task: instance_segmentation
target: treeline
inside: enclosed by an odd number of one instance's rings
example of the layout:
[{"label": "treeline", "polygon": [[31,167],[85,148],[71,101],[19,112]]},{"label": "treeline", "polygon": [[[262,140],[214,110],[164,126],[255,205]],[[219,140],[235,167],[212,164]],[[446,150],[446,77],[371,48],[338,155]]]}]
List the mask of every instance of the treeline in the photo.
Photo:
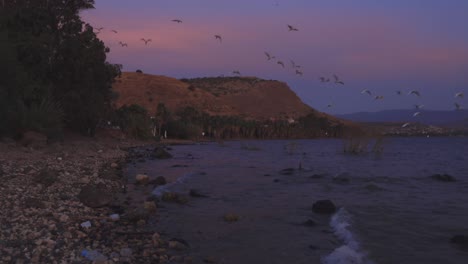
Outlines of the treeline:
[{"label": "treeline", "polygon": [[94,1],[88,0],[1,0],[0,6],[0,136],[17,136],[27,131],[41,132],[51,138],[60,137],[64,128],[90,135],[94,134],[98,123],[111,111],[112,84],[116,76],[120,75],[120,66],[106,63],[106,54],[109,50],[94,32],[92,26],[82,21],[79,15],[80,11],[93,8]]},{"label": "treeline", "polygon": [[113,124],[118,124],[121,129],[131,136],[140,138],[161,137],[167,133],[170,138],[190,139],[194,139],[202,137],[215,140],[220,139],[237,139],[241,138],[260,139],[308,138],[327,137],[342,137],[350,130],[341,123],[336,124],[331,122],[325,117],[318,117],[312,113],[297,120],[268,120],[264,121],[252,120],[237,116],[224,116],[212,115],[198,110],[192,107],[185,107],[172,114],[163,104],[159,102],[156,113],[150,115],[144,108],[137,105],[125,106],[118,110],[116,115],[112,121]]}]

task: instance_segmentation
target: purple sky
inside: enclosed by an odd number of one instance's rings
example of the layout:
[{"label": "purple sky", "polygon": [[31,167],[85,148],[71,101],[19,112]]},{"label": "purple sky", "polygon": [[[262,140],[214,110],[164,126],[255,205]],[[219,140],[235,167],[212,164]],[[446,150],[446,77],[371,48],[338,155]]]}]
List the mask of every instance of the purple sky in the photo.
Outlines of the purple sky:
[{"label": "purple sky", "polygon": [[[320,111],[334,114],[389,109],[411,109],[416,104],[424,104],[426,109],[453,110],[455,101],[468,109],[467,98],[453,98],[456,92],[468,92],[468,1],[462,0],[288,0],[222,1],[218,0],[96,0],[96,9],[83,12],[82,17],[96,28],[105,27],[99,35],[111,49],[108,61],[124,65],[124,71],[142,70],[146,73],[171,76],[176,78],[232,75],[232,71],[239,70],[242,75],[285,81],[304,102]],[[346,85],[322,84],[318,78],[322,76],[331,78],[336,73]],[[266,61],[265,50],[286,64],[284,69],[274,61]],[[302,66],[303,76],[294,75],[290,59]],[[299,31],[288,32],[287,23],[297,27]],[[418,90],[422,96],[406,95],[410,90]],[[215,33],[223,37],[222,44],[214,38]],[[363,89],[371,90],[372,96],[360,93]],[[384,100],[374,100],[374,95],[384,95]],[[146,46],[140,38],[152,38]],[[129,47],[120,47],[119,41],[127,43]],[[173,23],[171,19],[181,19],[183,23]],[[395,90],[401,90],[403,95],[397,95]]]}]

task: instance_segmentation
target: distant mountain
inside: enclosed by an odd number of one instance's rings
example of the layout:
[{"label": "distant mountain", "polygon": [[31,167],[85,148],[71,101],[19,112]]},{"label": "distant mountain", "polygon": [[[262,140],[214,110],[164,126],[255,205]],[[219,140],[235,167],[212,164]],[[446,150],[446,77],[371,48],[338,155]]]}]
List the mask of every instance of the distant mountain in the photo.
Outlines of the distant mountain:
[{"label": "distant mountain", "polygon": [[[402,122],[400,123],[411,122],[439,126],[462,127],[468,127],[468,110],[461,110],[443,111],[418,109],[403,109],[401,110],[387,110],[375,112],[359,112],[350,114],[336,115],[337,117],[348,120],[358,122]],[[416,117],[412,116],[417,112],[421,112]]]}]

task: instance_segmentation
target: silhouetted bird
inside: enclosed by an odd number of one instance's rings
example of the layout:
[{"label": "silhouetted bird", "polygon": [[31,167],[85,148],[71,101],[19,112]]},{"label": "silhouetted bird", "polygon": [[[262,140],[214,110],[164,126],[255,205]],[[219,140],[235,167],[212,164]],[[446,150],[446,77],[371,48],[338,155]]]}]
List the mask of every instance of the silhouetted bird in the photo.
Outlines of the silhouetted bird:
[{"label": "silhouetted bird", "polygon": [[219,35],[214,35],[215,39],[218,39],[221,43],[222,41],[222,37]]},{"label": "silhouetted bird", "polygon": [[461,92],[459,92],[455,94],[455,98],[459,97],[462,98],[464,97],[464,94]]},{"label": "silhouetted bird", "polygon": [[335,83],[338,84],[344,85],[344,82],[338,79],[340,78],[335,74],[333,74],[334,80],[335,78]]},{"label": "silhouetted bird", "polygon": [[281,65],[283,68],[285,67],[283,62],[281,61],[277,61],[277,64]]},{"label": "silhouetted bird", "polygon": [[408,95],[415,94],[416,96],[420,96],[420,93],[418,92],[419,91],[413,90],[409,92]]},{"label": "silhouetted bird", "polygon": [[381,96],[376,96],[375,95],[374,100],[380,100],[384,99],[384,96],[380,95]]},{"label": "silhouetted bird", "polygon": [[117,34],[118,32],[115,30],[111,30],[112,32]]},{"label": "silhouetted bird", "polygon": [[271,60],[272,58],[272,57],[268,52],[264,52],[267,57],[267,60]]},{"label": "silhouetted bird", "polygon": [[236,70],[232,72],[234,74],[241,75],[240,71]]},{"label": "silhouetted bird", "polygon": [[296,68],[296,65],[294,61],[292,60],[290,60],[292,68]]},{"label": "silhouetted bird", "polygon": [[296,75],[298,75],[302,76],[303,74],[303,72],[297,69],[295,71]]},{"label": "silhouetted bird", "polygon": [[178,19],[174,19],[170,21],[173,21],[171,22],[182,23],[182,20]]},{"label": "silhouetted bird", "polygon": [[415,105],[414,105],[416,109],[420,109],[424,107],[425,106],[421,104],[417,104]]},{"label": "silhouetted bird", "polygon": [[397,95],[402,95],[402,93],[399,89],[397,92],[396,90]]},{"label": "silhouetted bird", "polygon": [[126,46],[124,47],[128,47],[127,43],[122,43],[124,42],[119,41],[119,45],[121,45],[122,47]]},{"label": "silhouetted bird", "polygon": [[298,29],[293,26],[288,24],[287,27],[288,27],[288,31],[298,31]]},{"label": "silhouetted bird", "polygon": [[145,44],[146,45],[148,44],[146,43],[153,41],[150,39],[141,38],[140,40],[144,42]]},{"label": "silhouetted bird", "polygon": [[455,107],[455,110],[460,110],[461,108],[461,107],[458,103],[454,103]]},{"label": "silhouetted bird", "polygon": [[369,89],[365,89],[361,91],[361,94],[367,93],[368,95],[372,95],[371,91],[367,90]]}]

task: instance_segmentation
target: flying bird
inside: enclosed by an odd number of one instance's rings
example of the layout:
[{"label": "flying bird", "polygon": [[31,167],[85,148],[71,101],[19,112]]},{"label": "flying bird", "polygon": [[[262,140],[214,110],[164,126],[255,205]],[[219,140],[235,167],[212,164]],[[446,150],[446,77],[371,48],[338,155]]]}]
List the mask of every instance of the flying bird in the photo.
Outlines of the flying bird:
[{"label": "flying bird", "polygon": [[338,84],[344,85],[344,82],[338,79],[340,78],[335,74],[333,74],[333,78],[335,79],[335,83]]},{"label": "flying bird", "polygon": [[319,78],[321,82],[325,82],[326,78],[324,77],[319,77]]},{"label": "flying bird", "polygon": [[98,27],[100,28],[95,28],[96,31],[95,34],[99,34],[104,28],[102,27]]},{"label": "flying bird", "polygon": [[140,40],[144,42],[145,44],[146,45],[148,44],[146,43],[153,41],[150,39],[141,38]]},{"label": "flying bird", "polygon": [[459,92],[455,94],[455,98],[460,97],[460,98],[464,98],[464,94],[461,92]]},{"label": "flying bird", "polygon": [[404,128],[410,125],[410,123],[405,123],[400,127]]},{"label": "flying bird", "polygon": [[303,72],[297,69],[295,71],[296,75],[298,75],[302,76],[303,74]]},{"label": "flying bird", "polygon": [[232,72],[234,74],[241,75],[240,71],[236,70]]},{"label": "flying bird", "polygon": [[381,96],[376,96],[375,95],[374,100],[380,100],[384,99],[384,96],[380,95]]},{"label": "flying bird", "polygon": [[290,60],[292,68],[296,68],[296,65],[294,61],[292,60]]},{"label": "flying bird", "polygon": [[119,41],[119,43],[117,43],[123,47],[126,46],[124,47],[128,47],[127,43],[126,43]]},{"label": "flying bird", "polygon": [[174,19],[170,21],[173,21],[171,22],[182,23],[182,20],[178,19]]},{"label": "flying bird", "polygon": [[271,56],[268,52],[264,52],[264,53],[267,57],[267,60],[272,60],[270,59],[275,58]]},{"label": "flying bird", "polygon": [[415,105],[414,105],[416,109],[420,109],[424,107],[425,106],[421,104],[417,104]]},{"label": "flying bird", "polygon": [[419,116],[420,114],[420,112],[415,112],[413,115],[413,117]]},{"label": "flying bird", "polygon": [[361,94],[367,93],[368,95],[372,95],[371,91],[367,90],[369,89],[365,89],[361,91]]},{"label": "flying bird", "polygon": [[327,107],[330,108],[334,105],[331,104],[328,104]]},{"label": "flying bird", "polygon": [[298,29],[293,26],[288,24],[287,27],[288,27],[288,31],[298,31]]},{"label": "flying bird", "polygon": [[398,90],[397,92],[396,90],[397,95],[402,95],[402,91]]},{"label": "flying bird", "polygon": [[221,43],[222,41],[222,37],[219,35],[214,35],[215,39],[218,39]]},{"label": "flying bird", "polygon": [[118,32],[116,30],[112,30],[110,31],[117,34]]},{"label": "flying bird", "polygon": [[414,90],[411,91],[407,94],[409,95],[414,94],[419,97],[420,95],[420,93],[418,91]]},{"label": "flying bird", "polygon": [[277,64],[281,65],[283,68],[285,67],[283,62],[281,61],[277,61]]},{"label": "flying bird", "polygon": [[455,107],[455,110],[460,110],[461,108],[461,107],[458,103],[454,103]]}]

